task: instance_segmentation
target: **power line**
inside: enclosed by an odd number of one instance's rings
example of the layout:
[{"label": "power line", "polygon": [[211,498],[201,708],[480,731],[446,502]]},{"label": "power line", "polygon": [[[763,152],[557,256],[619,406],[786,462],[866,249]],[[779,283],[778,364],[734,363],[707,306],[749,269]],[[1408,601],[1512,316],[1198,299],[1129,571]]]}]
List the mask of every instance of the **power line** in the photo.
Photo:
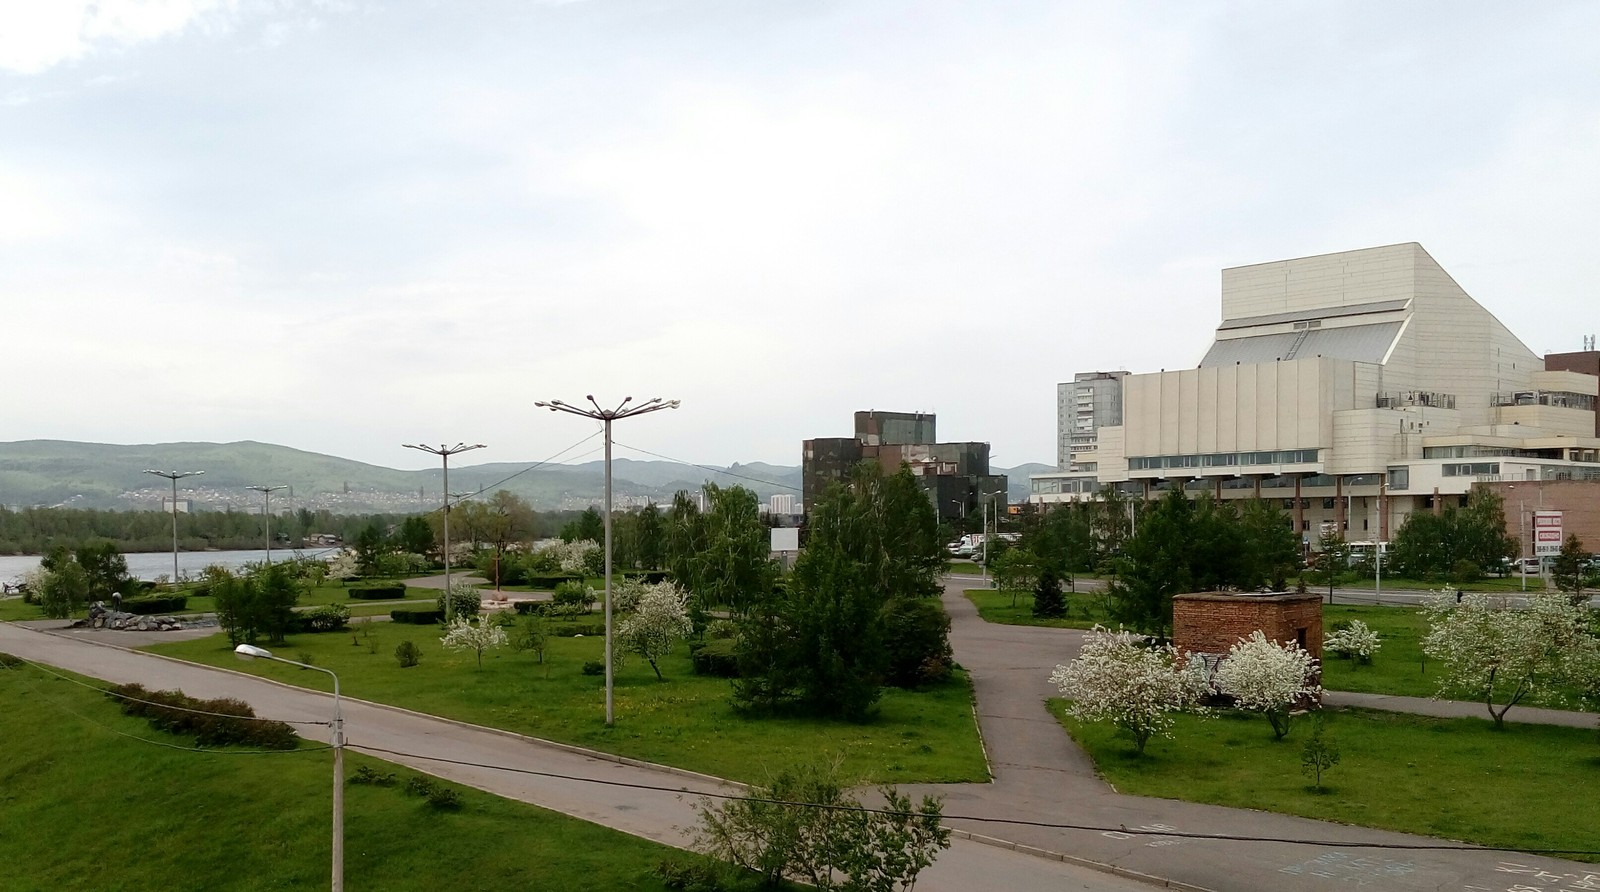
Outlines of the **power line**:
[{"label": "power line", "polygon": [[[44,702],[57,709],[111,734],[139,742],[163,748],[212,755],[273,755],[307,753],[330,749],[331,745],[322,745],[307,747],[297,747],[291,750],[251,750],[213,749],[185,746],[146,738],[113,728],[74,710],[54,700],[31,682],[25,682]],[[10,672],[21,672],[16,667],[7,667]],[[38,665],[18,658],[20,662],[33,666]],[[235,718],[245,718],[236,716],[229,716]]]},{"label": "power line", "polygon": [[[1521,849],[1453,843],[1390,843],[1225,834],[1208,834],[1099,825],[1048,822],[975,815],[943,814],[941,820],[1004,824],[1037,828],[1180,838],[1205,841],[1271,843],[1347,848],[1366,848],[1417,851],[1499,851],[1546,855],[1600,855],[1600,850],[1562,849]],[[802,802],[715,792],[696,792],[688,789],[579,776],[418,754],[346,742],[347,746],[369,752],[468,767],[483,768],[552,779],[582,782],[627,789],[702,796],[709,799],[734,800],[835,811],[849,811],[897,817],[918,817],[918,813],[874,808],[858,805],[840,805]]]},{"label": "power line", "polygon": [[801,488],[792,486],[776,481],[743,475],[727,470],[674,458],[648,450],[614,441],[615,445],[670,462],[698,468],[717,474],[789,490],[795,492],[804,492]]},{"label": "power line", "polygon": [[[494,491],[508,482],[524,474],[545,466],[554,462],[563,455],[600,435],[601,431],[598,430],[559,451],[548,458],[528,466],[486,487],[482,487],[478,493],[470,494],[457,500],[452,504],[459,504],[482,495],[486,492]],[[590,454],[595,450],[591,450],[583,455]]]},{"label": "power line", "polygon": [[258,716],[245,716],[201,710],[142,699],[93,684],[76,679],[68,675],[57,672],[43,664],[21,658],[15,658],[20,662],[39,670],[56,678],[106,695],[110,697],[162,708],[194,714],[215,717],[264,722],[277,722],[291,725],[328,726],[330,722],[318,721],[284,720]]}]

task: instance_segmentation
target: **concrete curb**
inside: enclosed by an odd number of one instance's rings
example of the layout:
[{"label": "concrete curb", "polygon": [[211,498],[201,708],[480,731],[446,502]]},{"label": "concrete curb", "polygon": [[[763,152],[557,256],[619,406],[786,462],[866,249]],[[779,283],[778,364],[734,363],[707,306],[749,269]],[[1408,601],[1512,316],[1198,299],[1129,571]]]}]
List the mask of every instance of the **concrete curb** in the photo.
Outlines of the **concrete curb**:
[{"label": "concrete curb", "polygon": [[1013,842],[1003,839],[951,828],[951,833],[953,837],[1022,854],[1065,863],[1086,868],[1159,887],[1190,892],[1217,892],[1211,889],[1151,875],[1106,863]]},{"label": "concrete curb", "polygon": [[[748,790],[747,785],[693,771],[598,751],[574,745],[534,737],[507,730],[478,725],[451,718],[343,695],[340,700],[395,713],[442,722],[473,731],[489,733],[530,744],[582,756],[600,761],[657,771],[739,790]],[[121,645],[49,631],[17,626],[23,630],[162,660],[175,664],[217,671],[295,691],[306,692],[331,699],[332,694],[232,669],[172,657]],[[347,741],[346,746],[360,750],[360,744]],[[679,792],[697,795],[696,791],[685,789]]]}]

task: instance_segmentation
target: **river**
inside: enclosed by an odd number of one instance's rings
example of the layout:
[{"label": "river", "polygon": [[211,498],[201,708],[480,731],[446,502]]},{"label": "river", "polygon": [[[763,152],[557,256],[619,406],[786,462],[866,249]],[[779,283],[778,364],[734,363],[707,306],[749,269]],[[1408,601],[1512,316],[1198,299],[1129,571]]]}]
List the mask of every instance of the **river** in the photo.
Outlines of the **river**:
[{"label": "river", "polygon": [[[243,550],[178,552],[178,565],[180,574],[187,577],[196,576],[208,566],[219,565],[234,570],[250,563],[264,562],[267,551],[258,550]],[[173,570],[173,557],[171,551],[165,552],[125,554],[129,574],[139,580],[153,580],[161,576],[171,577]],[[14,556],[0,555],[0,582],[15,584],[23,575],[39,566],[41,556]],[[274,549],[272,553],[275,559],[283,559],[297,555],[327,557],[337,553],[338,548],[318,548],[299,551],[287,549]]]}]

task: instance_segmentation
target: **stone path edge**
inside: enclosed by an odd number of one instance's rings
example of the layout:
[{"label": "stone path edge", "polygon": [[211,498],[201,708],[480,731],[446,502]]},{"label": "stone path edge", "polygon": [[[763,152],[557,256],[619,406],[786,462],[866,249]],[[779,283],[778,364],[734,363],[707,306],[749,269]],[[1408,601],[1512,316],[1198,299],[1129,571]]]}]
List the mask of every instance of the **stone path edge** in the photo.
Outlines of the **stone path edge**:
[{"label": "stone path edge", "polygon": [[952,837],[1048,860],[1063,862],[1155,886],[1189,892],[1217,892],[1209,888],[1160,877],[1120,867],[1116,865],[1027,845],[951,827]]},{"label": "stone path edge", "polygon": [[[745,791],[749,785],[714,776],[508,731],[358,698],[341,697],[368,707],[443,722],[470,730],[486,732],[534,745],[567,752],[601,761],[654,770]],[[1189,892],[1217,892],[1211,889],[1151,875],[1107,863],[950,827],[951,837],[1022,854],[1075,865],[1159,887]],[[290,690],[332,696],[321,692],[233,669],[208,665],[93,639],[70,636],[60,632],[16,626],[32,632],[82,642],[187,666],[196,666],[262,682]],[[990,784],[994,783],[994,773],[980,727],[978,733]],[[360,744],[346,743],[348,748],[365,752]],[[974,694],[972,708],[975,725],[978,719]],[[701,795],[685,789],[677,792],[688,795]],[[408,757],[431,762],[427,757],[408,755]],[[388,754],[369,752],[375,757],[384,758]],[[588,822],[587,817],[567,815]],[[540,805],[550,811],[561,810]]]},{"label": "stone path edge", "polygon": [[[749,788],[746,784],[689,770],[535,737],[508,730],[478,725],[444,716],[435,715],[388,704],[342,695],[341,699],[368,707],[426,719],[439,721],[469,730],[489,733],[538,746],[562,751],[601,761],[654,770],[708,783],[744,790]],[[33,632],[91,644],[188,666],[197,666],[246,678],[291,690],[308,692],[330,697],[327,693],[228,668],[209,665],[92,639],[70,636],[46,630],[24,629]],[[351,749],[361,749],[361,745],[346,743]],[[411,756],[422,760],[427,757]]]}]

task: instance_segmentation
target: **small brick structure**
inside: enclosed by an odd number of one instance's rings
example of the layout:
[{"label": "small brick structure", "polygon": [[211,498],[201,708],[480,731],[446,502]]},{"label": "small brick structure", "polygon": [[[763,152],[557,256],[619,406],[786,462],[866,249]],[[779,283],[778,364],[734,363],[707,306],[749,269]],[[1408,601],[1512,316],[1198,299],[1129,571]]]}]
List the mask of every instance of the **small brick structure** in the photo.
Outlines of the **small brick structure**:
[{"label": "small brick structure", "polygon": [[1322,602],[1320,595],[1308,593],[1258,593],[1207,592],[1176,595],[1173,600],[1173,645],[1183,654],[1197,653],[1214,658],[1226,655],[1234,644],[1258,630],[1271,640],[1281,643],[1296,642],[1318,662],[1319,680],[1323,646]]}]

